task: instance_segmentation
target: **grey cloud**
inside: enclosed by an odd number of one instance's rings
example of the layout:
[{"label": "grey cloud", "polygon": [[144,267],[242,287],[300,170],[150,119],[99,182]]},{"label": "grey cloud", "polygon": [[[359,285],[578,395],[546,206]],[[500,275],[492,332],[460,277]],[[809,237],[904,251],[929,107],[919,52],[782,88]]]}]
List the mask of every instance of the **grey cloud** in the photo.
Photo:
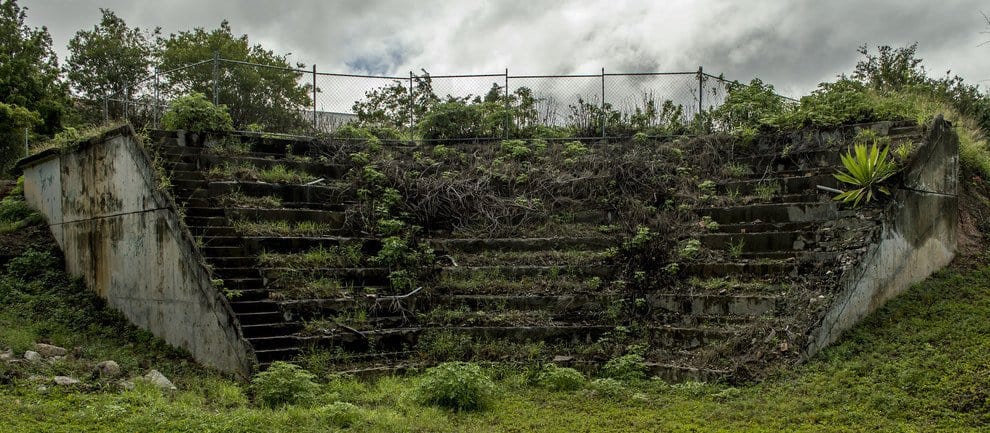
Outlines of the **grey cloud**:
[{"label": "grey cloud", "polygon": [[226,17],[236,33],[246,33],[254,40],[279,53],[293,53],[290,59],[337,72],[370,72],[402,75],[423,68],[438,73],[469,73],[511,71],[528,74],[593,73],[604,67],[611,71],[692,70],[703,64],[705,71],[744,81],[757,76],[786,93],[797,95],[813,90],[817,83],[851,70],[859,56],[855,50],[860,44],[900,46],[919,41],[919,53],[930,71],[940,73],[949,68],[973,83],[990,78],[990,47],[977,47],[987,36],[979,33],[986,28],[977,0],[929,2],[830,0],[767,1],[631,1],[615,0],[403,1],[348,0],[335,2],[306,0],[275,2],[256,0],[233,2],[178,0],[105,0],[98,2],[55,0],[22,0],[32,25],[48,25],[62,56],[68,39],[79,29],[92,27],[99,19],[99,7],[111,8],[130,24],[147,28],[161,26],[165,34],[195,27],[215,28]]}]

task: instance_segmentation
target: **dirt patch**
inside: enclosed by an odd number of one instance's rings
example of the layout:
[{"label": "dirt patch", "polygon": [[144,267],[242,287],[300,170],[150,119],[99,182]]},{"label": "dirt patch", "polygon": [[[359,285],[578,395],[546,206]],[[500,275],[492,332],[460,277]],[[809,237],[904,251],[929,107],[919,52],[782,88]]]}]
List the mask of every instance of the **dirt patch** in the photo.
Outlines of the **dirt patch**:
[{"label": "dirt patch", "polygon": [[987,181],[976,175],[964,174],[960,182],[961,188],[959,199],[959,228],[958,253],[955,264],[966,267],[974,266],[982,262],[988,250],[987,239],[985,233],[990,231],[990,185]]}]

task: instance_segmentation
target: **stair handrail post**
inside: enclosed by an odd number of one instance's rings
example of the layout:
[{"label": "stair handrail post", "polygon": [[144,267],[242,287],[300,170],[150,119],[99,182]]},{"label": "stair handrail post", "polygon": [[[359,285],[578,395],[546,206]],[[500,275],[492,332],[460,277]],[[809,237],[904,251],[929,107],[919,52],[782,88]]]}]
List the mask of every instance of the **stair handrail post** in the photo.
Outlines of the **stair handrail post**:
[{"label": "stair handrail post", "polygon": [[213,54],[212,66],[213,92],[213,105],[219,105],[218,96],[219,67],[219,51],[214,49]]}]

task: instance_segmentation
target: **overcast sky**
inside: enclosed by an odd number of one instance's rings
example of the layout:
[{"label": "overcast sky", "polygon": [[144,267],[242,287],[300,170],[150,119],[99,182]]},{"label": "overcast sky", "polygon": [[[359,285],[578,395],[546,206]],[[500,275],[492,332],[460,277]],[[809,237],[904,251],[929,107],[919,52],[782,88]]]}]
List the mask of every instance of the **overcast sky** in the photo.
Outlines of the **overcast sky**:
[{"label": "overcast sky", "polygon": [[702,64],[707,72],[746,82],[756,76],[774,85],[780,93],[795,96],[806,94],[819,83],[851,70],[859,56],[855,50],[860,44],[904,46],[916,41],[929,71],[940,74],[948,70],[986,88],[990,83],[990,45],[978,46],[990,37],[980,8],[990,14],[990,6],[975,0],[916,1],[912,0],[853,0],[733,1],[511,0],[489,1],[447,0],[386,1],[364,0],[331,1],[321,0],[263,1],[168,0],[22,0],[18,3],[27,7],[30,26],[48,26],[62,61],[66,44],[77,30],[94,26],[100,19],[99,7],[112,9],[130,25],[144,28],[161,27],[166,34],[195,27],[216,28],[222,19],[229,19],[235,34],[247,33],[251,40],[280,53],[291,53],[290,60],[319,65],[320,71],[403,74],[423,68],[434,74],[473,73],[501,73],[506,67],[514,74],[598,73],[604,67],[611,72],[696,70]]}]

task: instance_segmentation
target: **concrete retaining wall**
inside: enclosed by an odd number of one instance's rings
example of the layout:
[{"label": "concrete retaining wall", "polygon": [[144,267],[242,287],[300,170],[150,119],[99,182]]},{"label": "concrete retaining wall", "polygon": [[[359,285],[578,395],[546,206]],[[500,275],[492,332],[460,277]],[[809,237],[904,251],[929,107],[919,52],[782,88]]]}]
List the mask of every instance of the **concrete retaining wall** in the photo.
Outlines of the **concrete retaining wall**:
[{"label": "concrete retaining wall", "polygon": [[813,333],[808,352],[809,356],[838,339],[841,333],[850,328],[896,295],[950,263],[956,252],[958,233],[958,138],[949,123],[938,117],[934,121],[926,139],[917,150],[910,164],[903,170],[899,188],[893,190],[894,199],[886,210],[880,239],[869,248],[860,264],[848,273],[840,285],[840,291],[820,324]]},{"label": "concrete retaining wall", "polygon": [[152,158],[127,125],[84,143],[73,151],[59,152],[54,149],[21,161],[19,165],[24,171],[26,200],[44,214],[56,240],[65,254],[67,271],[74,276],[82,277],[89,288],[95,291],[136,325],[148,330],[173,345],[188,350],[197,361],[224,371],[246,375],[254,366],[253,351],[241,335],[234,315],[225,297],[213,287],[209,273],[191,235],[183,225],[172,200],[160,186]]}]

